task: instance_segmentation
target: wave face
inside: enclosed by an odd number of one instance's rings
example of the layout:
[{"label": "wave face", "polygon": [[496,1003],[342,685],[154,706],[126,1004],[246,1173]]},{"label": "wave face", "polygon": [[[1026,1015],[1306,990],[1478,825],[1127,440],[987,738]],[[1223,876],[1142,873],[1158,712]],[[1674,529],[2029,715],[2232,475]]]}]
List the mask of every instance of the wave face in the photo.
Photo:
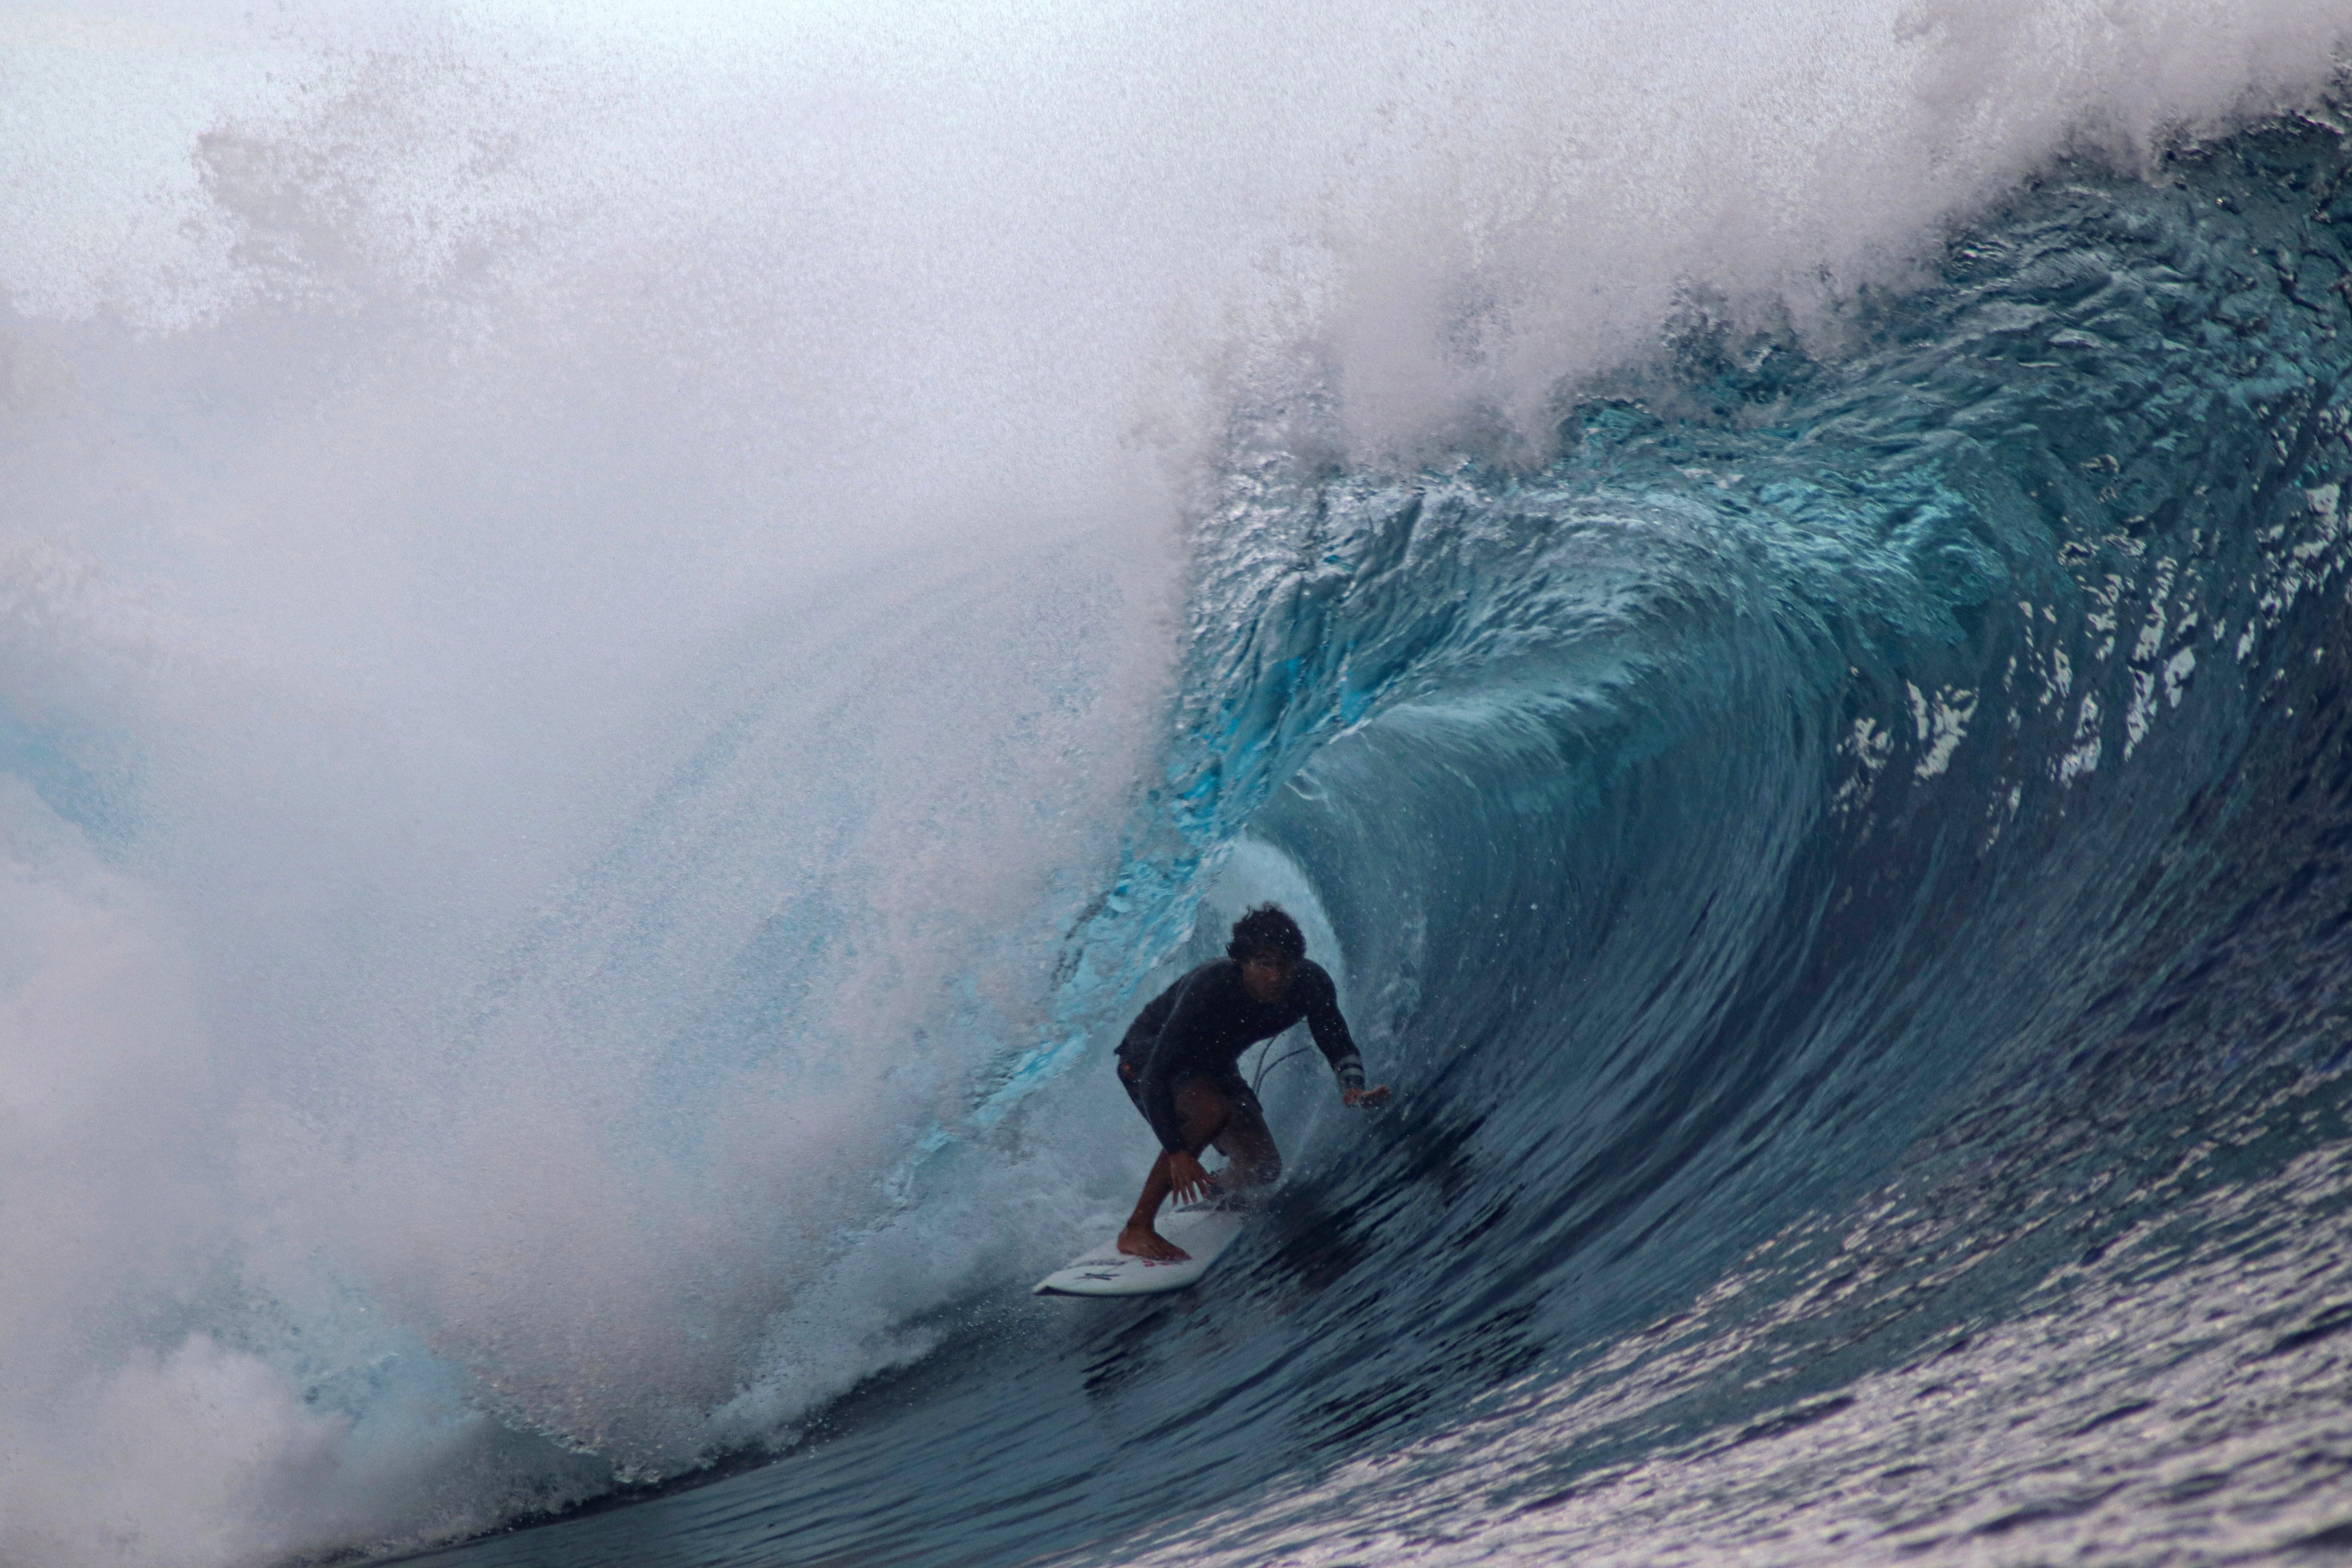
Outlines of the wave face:
[{"label": "wave face", "polygon": [[2347,1250],[2352,709],[2347,709],[2352,226],[2344,129],[2315,114],[2176,153],[2146,182],[2062,166],[1955,240],[1925,287],[1854,306],[1835,357],[1689,312],[1668,368],[1579,404],[1559,460],[1534,474],[1464,464],[1400,480],[1301,462],[1298,409],[1268,410],[1204,531],[1163,842],[1129,877],[1233,852],[1195,945],[1243,898],[1273,889],[1308,907],[1396,1109],[1355,1126],[1324,1111],[1283,1197],[1198,1291],[1123,1307],[969,1300],[932,1357],[833,1406],[805,1453],[722,1484],[433,1559],[450,1563],[1589,1561],[2211,1557],[2341,1535],[2347,1509],[2335,1374],[2352,1313]]}]

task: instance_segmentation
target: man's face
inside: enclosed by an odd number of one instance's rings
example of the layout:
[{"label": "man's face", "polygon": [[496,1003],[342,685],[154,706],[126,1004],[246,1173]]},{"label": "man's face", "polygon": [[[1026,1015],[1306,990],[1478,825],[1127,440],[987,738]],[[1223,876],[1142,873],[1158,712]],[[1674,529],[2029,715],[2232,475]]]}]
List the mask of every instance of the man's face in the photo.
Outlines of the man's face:
[{"label": "man's face", "polygon": [[1262,1003],[1280,1002],[1286,994],[1297,966],[1295,961],[1276,954],[1261,952],[1242,960],[1242,973],[1245,990],[1252,998]]}]

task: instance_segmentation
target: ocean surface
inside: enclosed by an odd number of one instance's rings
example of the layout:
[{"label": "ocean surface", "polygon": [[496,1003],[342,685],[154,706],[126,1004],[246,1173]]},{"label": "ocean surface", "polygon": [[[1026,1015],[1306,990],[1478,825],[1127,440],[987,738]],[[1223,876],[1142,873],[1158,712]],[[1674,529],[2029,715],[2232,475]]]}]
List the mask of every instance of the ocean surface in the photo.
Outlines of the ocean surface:
[{"label": "ocean surface", "polygon": [[[165,173],[219,231],[142,214],[112,252],[8,247],[0,553],[0,1563],[29,1568],[411,1562],[467,1567],[2322,1563],[2352,1550],[2352,101],[2311,88],[2145,137],[2018,132],[1941,208],[1809,274],[1797,241],[1706,283],[1678,263],[1576,315],[1512,263],[1442,299],[1357,248],[1410,201],[1332,240],[1330,335],[1193,355],[1183,310],[1136,324],[1085,290],[1184,203],[1086,205],[1041,184],[985,279],[938,273],[909,236],[998,234],[997,206],[957,207],[966,158],[1014,187],[1034,126],[934,115],[948,173],[910,173],[898,230],[835,185],[826,150],[902,135],[887,91],[830,85],[774,121],[805,164],[627,184],[617,170],[677,130],[612,79],[515,51],[465,68],[362,42],[334,58],[332,110],[240,109]],[[1109,1072],[1126,1018],[1266,898],[1300,916],[1391,1106],[1351,1113],[1297,1038],[1250,1056],[1289,1167],[1278,1194],[1196,1289],[1135,1301],[1034,1299],[1030,1283],[1117,1226],[1152,1150]],[[113,15],[18,28],[78,70],[151,47]],[[1222,245],[1281,272],[1242,228],[1169,240],[1181,273]],[[842,271],[767,272],[799,233],[837,247]],[[1192,386],[1177,402],[1096,407],[1118,376]],[[1433,350],[1358,330],[1389,309],[1437,322]],[[632,203],[654,216],[607,247],[572,243]],[[1024,334],[1074,313],[1098,358]],[[1111,237],[1045,275],[1034,258],[1104,225]]]}]

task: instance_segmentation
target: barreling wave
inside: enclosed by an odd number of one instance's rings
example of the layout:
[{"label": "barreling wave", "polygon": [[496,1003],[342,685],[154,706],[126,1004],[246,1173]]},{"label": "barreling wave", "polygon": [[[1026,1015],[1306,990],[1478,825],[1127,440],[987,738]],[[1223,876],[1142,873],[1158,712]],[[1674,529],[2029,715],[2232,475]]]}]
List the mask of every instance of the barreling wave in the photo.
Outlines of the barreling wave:
[{"label": "barreling wave", "polygon": [[[1312,894],[1374,1068],[1400,1094],[1385,1119],[1314,1139],[1281,1204],[1196,1294],[1105,1311],[1015,1305],[1015,1281],[943,1317],[943,1349],[839,1402],[788,1462],[617,1513],[465,1550],[464,1562],[1559,1561],[1651,1561],[1675,1550],[1801,1562],[1969,1553],[2001,1537],[2040,1556],[2208,1557],[2341,1531],[2341,1424],[2319,1373],[2352,1317],[2344,1251],[2352,762],[2346,522],[2352,510],[2352,169],[2342,125],[2315,112],[2169,153],[2147,179],[2061,165],[1955,239],[1917,289],[1856,300],[1832,333],[1760,331],[1694,305],[1651,372],[1576,394],[1557,460],[1533,473],[1466,461],[1402,478],[1334,469],[1298,456],[1312,402],[1253,417],[1205,521],[1167,773],[1117,891],[1074,938],[1097,1012],[1191,925],[1236,843]],[[1077,1035],[999,1075],[1011,1101],[1085,1055]]]}]

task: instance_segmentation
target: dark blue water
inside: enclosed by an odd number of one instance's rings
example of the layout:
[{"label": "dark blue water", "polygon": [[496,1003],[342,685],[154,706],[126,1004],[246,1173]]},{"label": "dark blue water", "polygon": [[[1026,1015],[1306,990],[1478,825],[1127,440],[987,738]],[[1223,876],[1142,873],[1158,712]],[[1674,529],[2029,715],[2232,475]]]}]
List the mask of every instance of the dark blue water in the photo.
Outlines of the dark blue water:
[{"label": "dark blue water", "polygon": [[2196,1562],[2352,1551],[2352,1145],[2346,1124],[2352,968],[2352,610],[2347,597],[2352,171],[2337,126],[2295,119],[2172,155],[2147,180],[2062,165],[1951,239],[1930,278],[1800,335],[1734,324],[1695,300],[1652,365],[1563,395],[1560,456],[1536,472],[1473,460],[1403,477],[1336,471],[1304,455],[1312,406],[1250,410],[1205,515],[1165,788],[1138,832],[1118,908],[1074,938],[1116,975],[1193,919],[1202,882],[1236,841],[1287,859],[1318,899],[1393,1110],[1313,1146],[1278,1201],[1196,1290],[1129,1304],[1032,1300],[1012,1284],[939,1315],[940,1348],[837,1400],[775,1461],[423,1559],[494,1565],[1121,1563]]}]

